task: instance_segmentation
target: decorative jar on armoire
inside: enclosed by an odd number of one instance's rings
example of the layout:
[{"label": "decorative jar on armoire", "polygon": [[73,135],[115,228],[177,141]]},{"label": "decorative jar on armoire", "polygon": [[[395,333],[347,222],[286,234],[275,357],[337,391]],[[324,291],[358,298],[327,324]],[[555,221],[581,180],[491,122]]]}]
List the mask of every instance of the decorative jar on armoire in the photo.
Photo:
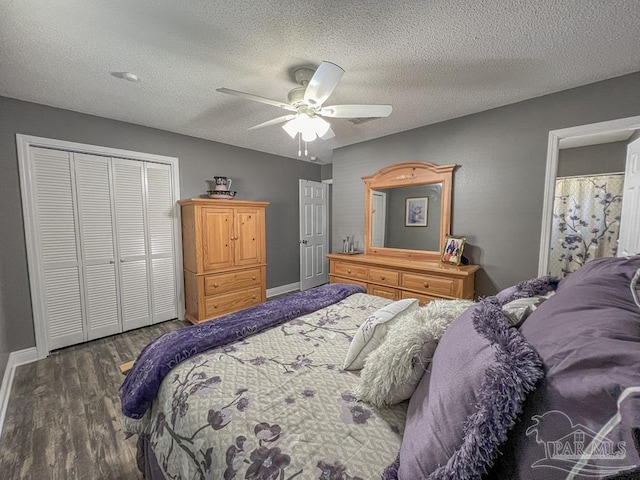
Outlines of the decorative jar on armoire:
[{"label": "decorative jar on armoire", "polygon": [[178,201],[181,206],[186,319],[193,323],[198,323],[258,304],[266,300],[266,259],[265,210],[269,202],[195,198]]}]

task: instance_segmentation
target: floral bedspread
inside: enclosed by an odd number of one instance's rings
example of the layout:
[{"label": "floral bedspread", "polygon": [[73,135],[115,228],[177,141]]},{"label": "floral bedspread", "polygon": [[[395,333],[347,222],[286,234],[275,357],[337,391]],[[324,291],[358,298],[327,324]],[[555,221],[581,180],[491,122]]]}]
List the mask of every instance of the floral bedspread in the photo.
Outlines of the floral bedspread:
[{"label": "floral bedspread", "polygon": [[358,293],[335,304],[240,341],[191,358],[177,366],[165,377],[157,397],[141,421],[125,418],[127,430],[146,435],[165,479],[211,479],[288,480],[294,479],[349,480],[378,478],[386,466],[393,461],[400,446],[406,411],[406,402],[380,411],[357,400],[352,393],[358,374],[344,371],[341,367],[352,337],[369,314],[390,302],[386,299]]}]

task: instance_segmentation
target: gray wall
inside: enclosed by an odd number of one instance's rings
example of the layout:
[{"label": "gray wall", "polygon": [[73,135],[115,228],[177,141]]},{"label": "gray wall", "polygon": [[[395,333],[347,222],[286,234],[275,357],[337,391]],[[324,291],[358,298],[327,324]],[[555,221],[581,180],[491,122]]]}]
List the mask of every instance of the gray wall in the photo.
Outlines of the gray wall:
[{"label": "gray wall", "polygon": [[180,185],[182,198],[199,196],[207,190],[206,180],[217,174],[234,178],[233,189],[238,191],[237,198],[270,201],[266,216],[267,232],[267,287],[271,288],[299,281],[299,259],[297,255],[299,235],[298,216],[298,178],[320,181],[320,165],[272,155],[154,129],[16,100],[0,97],[0,191],[2,195],[0,199],[0,332],[6,334],[6,346],[0,341],[0,363],[7,352],[35,346],[20,195],[15,134],[18,133],[176,157],[180,158]]},{"label": "gray wall", "polygon": [[467,236],[464,255],[482,267],[476,278],[476,294],[486,295],[525,279],[535,277],[537,273],[548,135],[550,130],[640,115],[640,72],[444,122],[341,148],[334,152],[333,171],[334,184],[333,249],[339,250],[338,240],[353,232],[362,243],[364,224],[364,185],[360,177],[375,173],[378,169],[396,162],[421,160],[441,165],[456,164],[460,166],[454,173],[452,234]]},{"label": "gray wall", "polygon": [[596,175],[599,174],[625,171],[627,141],[614,142],[573,148],[563,149],[559,150],[557,177]]},{"label": "gray wall", "polygon": [[322,165],[321,166],[321,179],[324,180],[328,180],[332,179],[332,171],[333,165],[331,164],[324,164]]}]

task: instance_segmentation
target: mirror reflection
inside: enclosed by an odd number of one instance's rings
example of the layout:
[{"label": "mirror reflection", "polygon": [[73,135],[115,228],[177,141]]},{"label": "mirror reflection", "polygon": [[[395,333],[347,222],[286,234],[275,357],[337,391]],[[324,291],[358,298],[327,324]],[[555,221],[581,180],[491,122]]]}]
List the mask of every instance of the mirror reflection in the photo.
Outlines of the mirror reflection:
[{"label": "mirror reflection", "polygon": [[388,248],[427,251],[438,251],[440,247],[442,203],[442,184],[436,184],[389,188],[377,188],[371,190],[371,246]]}]

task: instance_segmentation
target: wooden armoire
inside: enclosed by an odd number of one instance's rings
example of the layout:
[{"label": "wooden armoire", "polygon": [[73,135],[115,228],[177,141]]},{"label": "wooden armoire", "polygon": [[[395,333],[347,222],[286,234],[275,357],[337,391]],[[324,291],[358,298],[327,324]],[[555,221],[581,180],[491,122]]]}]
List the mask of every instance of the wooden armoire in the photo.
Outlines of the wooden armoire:
[{"label": "wooden armoire", "polygon": [[268,202],[195,198],[178,201],[181,206],[184,270],[186,319],[195,324],[258,304],[266,300],[266,261],[265,210]]}]

